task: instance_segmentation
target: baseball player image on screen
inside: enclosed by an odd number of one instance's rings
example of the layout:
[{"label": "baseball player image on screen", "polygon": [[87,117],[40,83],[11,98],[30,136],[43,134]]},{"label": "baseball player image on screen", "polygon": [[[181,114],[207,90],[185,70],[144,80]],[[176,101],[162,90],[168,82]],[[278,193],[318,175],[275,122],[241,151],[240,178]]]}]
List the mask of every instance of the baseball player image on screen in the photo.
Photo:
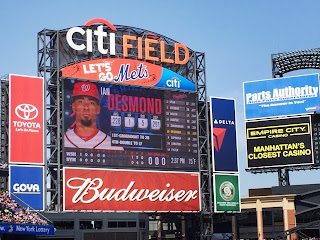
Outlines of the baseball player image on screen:
[{"label": "baseball player image on screen", "polygon": [[72,105],[71,103],[72,110],[75,115],[75,120],[76,124],[74,128],[69,130],[65,132],[64,141],[64,147],[73,148],[97,149],[112,150],[123,150],[123,147],[111,146],[111,138],[106,134],[98,129],[97,124],[97,117],[100,112],[101,108],[99,104],[99,100],[100,96],[96,85],[92,83],[88,82],[78,82],[74,84],[72,96]]}]

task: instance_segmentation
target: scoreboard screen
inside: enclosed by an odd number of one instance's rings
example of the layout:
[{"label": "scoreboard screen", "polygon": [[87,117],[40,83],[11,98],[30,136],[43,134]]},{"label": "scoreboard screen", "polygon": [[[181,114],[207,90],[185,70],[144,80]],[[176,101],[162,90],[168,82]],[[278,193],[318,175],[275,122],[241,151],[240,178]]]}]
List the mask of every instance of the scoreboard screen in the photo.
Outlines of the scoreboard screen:
[{"label": "scoreboard screen", "polygon": [[176,169],[198,171],[197,106],[197,95],[193,92],[184,92],[136,87],[127,85],[118,85],[99,82],[78,81],[65,78],[63,82],[64,114],[64,165],[80,165],[100,167],[115,167],[149,169]]}]

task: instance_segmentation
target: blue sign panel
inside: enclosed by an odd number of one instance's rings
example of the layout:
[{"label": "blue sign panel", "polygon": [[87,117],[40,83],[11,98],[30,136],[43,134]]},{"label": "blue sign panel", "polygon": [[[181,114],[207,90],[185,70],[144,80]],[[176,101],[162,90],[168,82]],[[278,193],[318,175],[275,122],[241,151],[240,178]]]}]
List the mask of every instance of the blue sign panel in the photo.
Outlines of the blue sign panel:
[{"label": "blue sign panel", "polygon": [[305,114],[317,112],[320,110],[319,85],[319,74],[314,74],[310,75],[307,75],[266,80],[250,82],[244,82],[244,91],[245,111],[246,119],[252,119],[270,117],[290,115]]},{"label": "blue sign panel", "polygon": [[162,75],[160,81],[154,86],[156,87],[160,87],[168,89],[185,90],[192,91],[196,91],[196,87],[195,83],[194,83],[188,79],[168,69],[164,68],[162,70]]},{"label": "blue sign panel", "polygon": [[212,143],[213,167],[213,171],[218,172],[238,172],[237,148],[236,137],[236,130],[235,107],[235,101],[232,99],[224,99],[211,97],[210,99],[211,119]]},{"label": "blue sign panel", "polygon": [[21,224],[16,224],[4,223],[0,223],[0,233],[3,234],[25,234],[44,235],[54,235],[54,226],[52,225],[41,225]]},{"label": "blue sign panel", "polygon": [[17,166],[11,165],[9,170],[10,172],[10,197],[15,200],[24,207],[28,207],[29,206],[35,210],[44,210],[44,168],[41,166]]}]

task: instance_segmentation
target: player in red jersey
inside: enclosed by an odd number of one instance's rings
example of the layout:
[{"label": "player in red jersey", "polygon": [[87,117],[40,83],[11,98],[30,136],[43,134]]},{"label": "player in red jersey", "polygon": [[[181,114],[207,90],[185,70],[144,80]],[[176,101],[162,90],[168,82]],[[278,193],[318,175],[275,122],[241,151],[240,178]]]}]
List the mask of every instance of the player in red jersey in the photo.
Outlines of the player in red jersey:
[{"label": "player in red jersey", "polygon": [[123,147],[115,146],[111,146],[111,138],[97,128],[97,116],[100,112],[101,109],[99,103],[99,93],[96,85],[92,83],[88,82],[78,82],[74,84],[72,96],[73,101],[71,106],[76,118],[76,125],[74,129],[71,129],[65,132],[64,141],[64,146],[72,148],[100,149],[111,150],[123,150]]}]

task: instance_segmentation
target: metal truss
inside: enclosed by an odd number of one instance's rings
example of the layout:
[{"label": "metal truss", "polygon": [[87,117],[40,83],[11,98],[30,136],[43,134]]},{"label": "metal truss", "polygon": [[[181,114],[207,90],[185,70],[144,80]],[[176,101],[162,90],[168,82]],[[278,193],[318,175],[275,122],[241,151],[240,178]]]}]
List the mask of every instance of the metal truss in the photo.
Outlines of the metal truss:
[{"label": "metal truss", "polygon": [[314,236],[309,236],[307,232],[304,232],[314,228],[317,232],[320,228],[320,220],[317,220],[315,221],[303,224],[285,231],[275,237],[276,240],[284,240],[289,238],[286,238],[292,234],[296,234],[298,238],[296,239],[310,239]]},{"label": "metal truss", "polygon": [[8,127],[9,121],[9,85],[8,76],[5,76],[1,77],[1,108],[0,106],[1,113],[0,117],[1,125],[1,148],[0,169],[0,190],[7,190],[8,188],[8,146],[9,125]]},{"label": "metal truss", "polygon": [[272,74],[273,78],[277,77],[282,77],[284,73],[290,72],[295,70],[308,69],[320,69],[320,48],[313,48],[315,49],[310,49],[293,51],[274,54],[271,55],[272,65]]},{"label": "metal truss", "polygon": [[44,78],[45,84],[46,116],[46,176],[47,176],[45,185],[47,194],[46,194],[49,198],[46,202],[46,211],[61,211],[62,207],[62,186],[61,188],[62,178],[61,174],[62,168],[61,160],[62,148],[62,137],[61,133],[62,123],[62,110],[61,105],[62,89],[58,78],[59,76],[59,45],[57,44],[59,41],[59,33],[56,31],[52,31],[44,29],[44,30],[38,33],[38,75]]},{"label": "metal truss", "polygon": [[213,235],[213,218],[212,220],[213,206],[212,202],[213,196],[211,162],[210,163],[211,156],[210,151],[209,120],[208,122],[209,116],[208,104],[206,92],[206,85],[205,62],[205,57],[204,53],[195,53],[195,68],[193,72],[196,73],[197,88],[198,94],[198,122],[199,130],[198,128],[199,144],[200,176],[202,208],[200,222],[201,226],[201,239],[210,239]]}]

